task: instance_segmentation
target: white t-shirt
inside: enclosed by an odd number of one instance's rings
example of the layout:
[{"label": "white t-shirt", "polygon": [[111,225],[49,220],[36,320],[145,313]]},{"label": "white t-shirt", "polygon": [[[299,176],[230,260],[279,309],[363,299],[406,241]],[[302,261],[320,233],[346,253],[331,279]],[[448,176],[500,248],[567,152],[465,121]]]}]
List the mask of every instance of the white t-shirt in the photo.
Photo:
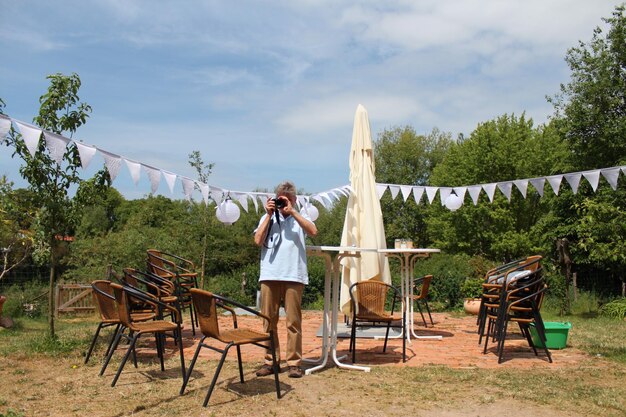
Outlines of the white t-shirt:
[{"label": "white t-shirt", "polygon": [[[305,232],[292,215],[285,218],[279,213],[280,222],[278,223],[274,214],[271,221],[268,235],[262,246],[260,262],[260,274],[259,281],[276,280],[282,281],[299,282],[307,286],[308,282],[307,259],[306,257]],[[262,217],[257,228],[261,225],[265,218],[269,214],[265,213]],[[305,213],[300,213],[305,219],[310,221],[309,216]]]}]

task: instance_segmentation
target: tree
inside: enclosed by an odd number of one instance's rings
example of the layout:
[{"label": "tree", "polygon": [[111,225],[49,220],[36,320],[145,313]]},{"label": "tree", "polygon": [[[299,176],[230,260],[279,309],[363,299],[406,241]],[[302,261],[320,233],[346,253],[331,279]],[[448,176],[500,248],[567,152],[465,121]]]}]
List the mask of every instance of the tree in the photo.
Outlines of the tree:
[{"label": "tree", "polygon": [[[14,148],[13,156],[19,156],[24,162],[20,169],[20,175],[29,182],[29,188],[36,197],[35,203],[37,207],[36,222],[39,238],[49,247],[49,263],[50,267],[49,284],[49,335],[55,339],[54,314],[54,289],[60,257],[65,243],[61,238],[72,234],[80,218],[81,208],[90,201],[94,191],[98,192],[109,187],[110,177],[105,170],[98,171],[92,183],[97,186],[89,192],[80,187],[82,181],[77,170],[81,165],[79,153],[75,145],[67,147],[60,165],[46,151],[45,141],[40,140],[36,152],[31,156],[21,135],[12,130],[5,142]],[[39,114],[32,121],[43,129],[53,133],[71,137],[81,125],[85,123],[92,110],[88,104],[80,102],[78,94],[81,84],[79,76],[75,73],[68,76],[59,73],[46,77],[51,82],[48,91],[39,98],[40,106]],[[79,186],[74,196],[70,198],[70,189],[74,186]]]},{"label": "tree", "polygon": [[[595,28],[590,42],[579,42],[578,46],[570,49],[565,59],[571,71],[571,78],[568,84],[561,85],[560,93],[548,99],[555,107],[554,124],[570,149],[569,157],[574,170],[596,169],[626,164],[626,8],[623,4],[616,7],[611,17],[602,20],[608,25],[608,29]],[[620,181],[616,190],[610,190],[601,182],[596,193],[586,184],[582,183],[577,195],[558,199],[553,202],[550,216],[546,218],[542,236],[551,239],[566,237],[571,244],[573,261],[579,273],[580,282],[592,288],[602,286],[614,276],[624,279],[626,263],[617,256],[624,237],[620,224],[626,198],[624,182]],[[592,280],[595,275],[598,279]]]},{"label": "tree", "polygon": [[0,260],[2,267],[0,270],[0,281],[12,270],[24,262],[31,254],[33,247],[33,234],[31,228],[33,213],[29,207],[27,202],[20,198],[20,193],[17,193],[12,190],[12,183],[7,180],[3,175],[0,179]]},{"label": "tree", "polygon": [[[200,287],[203,288],[204,286],[205,271],[208,248],[209,248],[209,220],[210,214],[208,205],[204,204],[201,211],[202,225],[202,239],[201,264]],[[189,154],[189,163],[196,171],[198,176],[198,180],[208,185],[208,179],[214,166],[214,163],[205,163],[202,158],[200,151],[196,150]]]},{"label": "tree", "polygon": [[623,164],[626,160],[626,25],[625,4],[616,7],[611,18],[603,19],[610,26],[606,35],[601,28],[595,28],[590,44],[580,41],[578,46],[569,50],[565,59],[571,70],[571,82],[560,87],[560,93],[548,100],[555,106],[555,118],[559,130],[571,147],[573,160],[577,170],[600,168]]},{"label": "tree", "polygon": [[[463,186],[499,182],[546,175],[561,172],[566,166],[563,161],[567,155],[561,140],[549,126],[534,127],[532,121],[524,116],[504,115],[497,119],[479,124],[469,137],[451,147],[443,162],[436,167],[431,178],[432,186]],[[546,189],[544,199],[530,186],[525,199],[513,185],[510,202],[498,190],[492,203],[482,191],[479,203],[475,205],[468,194],[465,198],[464,204],[457,212],[451,212],[439,204],[431,206],[428,226],[437,246],[452,253],[463,252],[472,255],[482,255],[503,261],[527,254],[534,249],[532,234],[533,227],[548,208],[544,200],[550,195]]]},{"label": "tree", "polygon": [[[382,131],[374,144],[374,153],[376,170],[375,174],[377,183],[386,183],[412,185],[427,185],[434,168],[441,162],[453,142],[449,133],[445,133],[435,129],[429,135],[418,135],[412,127],[406,126]],[[388,245],[396,238],[408,238],[421,245],[427,245],[430,241],[425,222],[427,207],[421,204],[417,204],[411,199],[406,202],[391,199],[387,192],[381,199],[381,207],[383,214]]]}]

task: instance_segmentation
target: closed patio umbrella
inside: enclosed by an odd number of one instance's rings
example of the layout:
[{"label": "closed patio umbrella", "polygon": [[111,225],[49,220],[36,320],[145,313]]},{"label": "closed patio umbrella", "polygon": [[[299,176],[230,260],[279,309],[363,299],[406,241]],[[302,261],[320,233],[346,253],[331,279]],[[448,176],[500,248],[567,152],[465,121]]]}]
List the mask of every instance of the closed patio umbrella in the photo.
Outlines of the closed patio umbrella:
[{"label": "closed patio umbrella", "polygon": [[[353,246],[367,248],[386,248],[385,234],[381,209],[375,182],[375,166],[370,128],[367,110],[359,103],[355,115],[350,156],[350,176],[351,190],[348,201],[341,241],[341,246]],[[342,279],[340,308],[346,315],[350,312],[349,286],[356,282],[367,280],[376,280],[391,284],[388,260],[385,255],[369,252],[362,252],[360,258],[344,258],[341,263]]]}]

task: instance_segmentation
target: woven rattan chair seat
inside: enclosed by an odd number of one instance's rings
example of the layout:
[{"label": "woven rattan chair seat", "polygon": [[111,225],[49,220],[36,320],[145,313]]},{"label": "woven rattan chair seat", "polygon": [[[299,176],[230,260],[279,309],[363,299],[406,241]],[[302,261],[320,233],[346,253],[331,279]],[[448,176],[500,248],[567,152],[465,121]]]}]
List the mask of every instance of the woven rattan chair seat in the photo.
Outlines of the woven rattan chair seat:
[{"label": "woven rattan chair seat", "polygon": [[177,330],[177,324],[172,322],[166,321],[160,321],[151,321],[139,323],[132,323],[131,329],[136,332],[144,333],[149,332],[164,332]]},{"label": "woven rattan chair seat", "polygon": [[221,330],[220,333],[219,338],[222,342],[227,343],[241,344],[245,344],[258,341],[267,340],[269,334],[248,329],[232,329],[228,330]]}]

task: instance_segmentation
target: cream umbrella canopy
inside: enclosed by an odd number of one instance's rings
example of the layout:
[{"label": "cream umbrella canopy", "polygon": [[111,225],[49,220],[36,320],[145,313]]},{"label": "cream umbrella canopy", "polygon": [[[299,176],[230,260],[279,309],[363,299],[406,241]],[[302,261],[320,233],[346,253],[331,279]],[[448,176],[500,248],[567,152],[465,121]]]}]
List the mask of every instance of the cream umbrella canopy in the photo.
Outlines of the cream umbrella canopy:
[{"label": "cream umbrella canopy", "polygon": [[[351,190],[348,201],[341,241],[341,246],[353,246],[367,248],[386,248],[386,244],[381,207],[376,189],[375,176],[375,166],[370,128],[367,110],[359,103],[355,115],[350,156],[350,176]],[[340,308],[347,315],[350,311],[349,287],[355,282],[369,280],[375,280],[391,283],[388,260],[385,255],[371,252],[362,252],[359,258],[344,258],[341,262],[342,279]]]}]

